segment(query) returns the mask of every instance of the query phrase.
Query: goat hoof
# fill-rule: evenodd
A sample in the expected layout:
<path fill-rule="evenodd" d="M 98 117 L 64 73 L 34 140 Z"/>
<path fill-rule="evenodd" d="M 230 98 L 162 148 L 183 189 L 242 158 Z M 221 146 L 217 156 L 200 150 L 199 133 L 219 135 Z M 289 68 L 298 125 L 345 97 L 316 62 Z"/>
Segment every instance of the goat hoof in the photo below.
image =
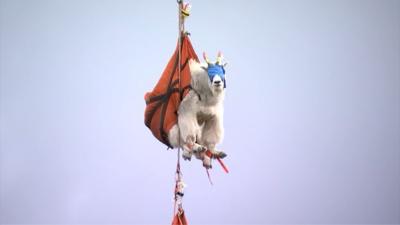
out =
<path fill-rule="evenodd" d="M 191 156 L 188 156 L 182 155 L 182 158 L 185 160 L 191 161 Z"/>
<path fill-rule="evenodd" d="M 212 157 L 214 158 L 218 158 L 222 159 L 226 157 L 227 155 L 225 152 L 221 151 L 212 151 Z"/>
<path fill-rule="evenodd" d="M 201 153 L 206 151 L 208 149 L 206 147 L 202 146 L 198 146 L 197 148 L 193 149 L 195 153 Z"/>
<path fill-rule="evenodd" d="M 221 151 L 221 153 L 220 151 L 217 155 L 217 157 L 222 159 L 226 157 L 228 155 L 226 153 Z"/>
<path fill-rule="evenodd" d="M 182 156 L 183 159 L 186 160 L 187 160 L 191 161 L 192 155 L 192 153 L 188 151 L 183 151 Z"/>
<path fill-rule="evenodd" d="M 211 159 L 208 157 L 204 157 L 203 162 L 203 166 L 207 169 L 211 169 L 212 167 L 211 163 Z"/>
<path fill-rule="evenodd" d="M 205 164 L 203 162 L 203 166 L 207 169 L 212 169 L 212 165 L 210 164 L 211 165 Z"/>

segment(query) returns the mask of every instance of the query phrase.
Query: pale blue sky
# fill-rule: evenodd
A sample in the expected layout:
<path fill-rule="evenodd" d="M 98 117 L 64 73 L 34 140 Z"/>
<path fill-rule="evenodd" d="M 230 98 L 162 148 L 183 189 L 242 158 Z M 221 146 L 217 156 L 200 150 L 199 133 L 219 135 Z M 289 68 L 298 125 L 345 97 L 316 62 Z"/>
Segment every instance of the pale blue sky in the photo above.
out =
<path fill-rule="evenodd" d="M 184 181 L 188 184 L 183 201 L 190 224 L 265 224 L 400 223 L 400 0 L 382 0 L 218 1 L 192 0 L 192 14 L 186 24 L 195 49 L 199 55 L 205 50 L 212 58 L 220 49 L 228 60 L 225 111 L 225 141 L 219 146 L 230 155 L 225 161 L 232 172 L 227 176 L 216 163 L 211 173 L 215 185 L 211 187 L 200 161 L 183 162 Z M 152 89 L 175 48 L 177 33 L 176 1 L 79 0 L 0 0 L 0 223 L 49 224 L 167 224 L 171 222 L 176 152 L 169 151 L 153 137 L 143 123 L 144 93 Z"/>

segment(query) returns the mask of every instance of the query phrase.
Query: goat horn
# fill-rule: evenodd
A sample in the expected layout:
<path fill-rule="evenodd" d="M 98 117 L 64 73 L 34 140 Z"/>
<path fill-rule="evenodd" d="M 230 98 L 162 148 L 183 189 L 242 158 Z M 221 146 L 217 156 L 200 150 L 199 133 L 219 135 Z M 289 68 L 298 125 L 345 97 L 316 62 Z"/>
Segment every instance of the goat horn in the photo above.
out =
<path fill-rule="evenodd" d="M 204 60 L 208 63 L 206 64 L 211 64 L 211 63 L 208 58 L 205 52 L 203 52 L 203 56 Z"/>
<path fill-rule="evenodd" d="M 222 65 L 222 61 L 223 57 L 221 51 L 219 51 L 217 57 L 216 63 L 219 65 Z"/>

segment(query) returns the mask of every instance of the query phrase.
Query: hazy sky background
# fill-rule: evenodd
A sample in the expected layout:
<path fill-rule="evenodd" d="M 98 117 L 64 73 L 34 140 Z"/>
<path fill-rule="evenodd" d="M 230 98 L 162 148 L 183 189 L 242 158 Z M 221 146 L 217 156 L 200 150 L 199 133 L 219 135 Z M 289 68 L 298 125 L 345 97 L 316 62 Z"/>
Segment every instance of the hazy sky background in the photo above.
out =
<path fill-rule="evenodd" d="M 228 62 L 225 110 L 225 141 L 219 146 L 230 155 L 225 161 L 231 172 L 227 176 L 215 162 L 211 175 L 215 185 L 211 187 L 200 161 L 184 162 L 182 168 L 187 186 L 183 204 L 191 224 L 347 223 L 400 223 L 400 1 L 396 0 L 206 1 L 192 0 L 192 14 L 186 24 L 195 49 L 199 55 L 205 50 L 213 59 L 218 50 L 222 50 Z M 0 223 L 49 224 L 169 224 L 173 215 L 173 197 L 176 151 L 169 151 L 153 137 L 143 123 L 144 93 L 152 89 L 173 51 L 177 40 L 177 1 L 85 0 L 0 0 Z"/>

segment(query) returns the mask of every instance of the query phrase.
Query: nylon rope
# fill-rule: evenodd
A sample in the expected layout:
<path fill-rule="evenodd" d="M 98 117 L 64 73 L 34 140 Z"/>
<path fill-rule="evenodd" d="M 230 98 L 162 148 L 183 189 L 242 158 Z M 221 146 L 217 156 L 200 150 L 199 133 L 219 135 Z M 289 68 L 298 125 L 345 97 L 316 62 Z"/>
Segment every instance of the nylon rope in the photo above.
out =
<path fill-rule="evenodd" d="M 179 30 L 178 39 L 178 77 L 179 89 L 179 93 L 181 93 L 181 58 L 182 34 L 182 22 L 183 24 L 181 13 L 182 1 L 180 0 L 178 2 L 178 32 Z M 181 179 L 180 162 L 180 147 L 181 139 L 180 130 L 179 128 L 178 139 L 178 150 L 177 157 L 178 155 L 177 162 L 177 169 L 178 181 L 182 180 Z"/>
<path fill-rule="evenodd" d="M 178 77 L 179 93 L 181 93 L 181 54 L 182 38 L 183 20 L 181 14 L 182 0 L 177 0 L 178 6 L 178 58 Z M 178 140 L 177 161 L 176 169 L 175 182 L 175 186 L 174 195 L 175 193 L 174 200 L 174 216 L 176 215 L 177 201 L 177 192 L 178 184 L 181 180 L 180 159 L 180 155 L 181 147 L 180 149 L 181 139 L 180 131 L 178 128 Z M 182 208 L 182 207 L 181 203 L 178 207 L 178 213 L 180 213 Z M 181 223 L 179 216 L 179 222 Z"/>

